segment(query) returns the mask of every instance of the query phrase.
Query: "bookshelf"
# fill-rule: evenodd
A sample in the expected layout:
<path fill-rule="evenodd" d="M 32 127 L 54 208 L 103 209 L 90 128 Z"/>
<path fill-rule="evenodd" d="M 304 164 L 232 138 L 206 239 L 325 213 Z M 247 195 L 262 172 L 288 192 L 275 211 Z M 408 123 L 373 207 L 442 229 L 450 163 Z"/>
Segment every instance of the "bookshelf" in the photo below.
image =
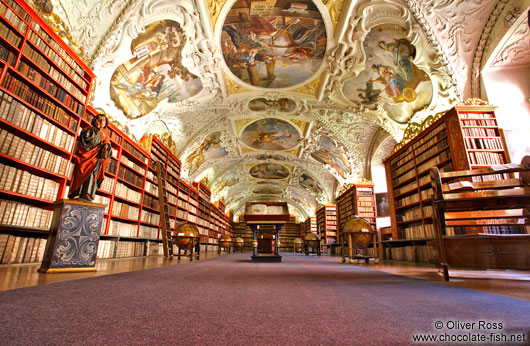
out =
<path fill-rule="evenodd" d="M 337 227 L 337 211 L 335 205 L 331 205 L 329 206 L 324 206 L 317 210 L 316 217 L 317 230 L 320 234 L 321 241 L 326 245 L 337 244 L 338 240 Z"/>
<path fill-rule="evenodd" d="M 509 156 L 505 149 L 502 131 L 498 128 L 495 113 L 495 106 L 455 106 L 434 122 L 411 141 L 384 160 L 386 173 L 390 210 L 392 239 L 382 243 L 390 248 L 386 253 L 394 253 L 394 259 L 423 261 L 430 256 L 427 249 L 419 249 L 435 236 L 431 198 L 432 190 L 429 173 L 430 168 L 436 166 L 443 172 L 481 168 L 509 162 Z M 472 234 L 481 230 L 469 228 L 464 231 Z M 393 247 L 408 247 L 400 250 Z"/>
<path fill-rule="evenodd" d="M 41 261 L 53 212 L 53 202 L 65 195 L 70 174 L 72 154 L 94 77 L 92 72 L 40 18 L 24 1 L 4 0 L 0 2 L 0 157 L 2 162 L 0 169 L 0 263 L 28 263 Z"/>
<path fill-rule="evenodd" d="M 317 223 L 316 217 L 308 217 L 304 222 L 304 231 L 303 235 L 301 230 L 301 235 L 302 239 L 304 239 L 303 237 L 308 233 L 313 233 L 318 234 Z"/>
<path fill-rule="evenodd" d="M 350 187 L 336 198 L 338 222 L 338 231 L 340 235 L 345 223 L 355 215 L 359 216 L 368 222 L 375 231 L 376 227 L 376 206 L 374 190 L 374 184 L 357 184 Z"/>

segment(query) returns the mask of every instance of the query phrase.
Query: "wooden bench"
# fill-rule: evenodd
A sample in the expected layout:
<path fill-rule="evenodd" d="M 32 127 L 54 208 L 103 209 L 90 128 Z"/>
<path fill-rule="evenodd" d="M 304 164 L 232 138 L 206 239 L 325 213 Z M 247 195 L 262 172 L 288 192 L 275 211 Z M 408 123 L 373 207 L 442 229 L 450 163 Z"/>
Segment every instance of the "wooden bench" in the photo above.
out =
<path fill-rule="evenodd" d="M 510 164 L 495 166 L 489 168 L 450 172 L 440 172 L 435 166 L 430 170 L 433 193 L 432 201 L 433 209 L 433 221 L 436 232 L 436 237 L 433 245 L 437 246 L 439 258 L 433 261 L 442 269 L 445 280 L 449 281 L 448 266 L 481 269 L 515 269 L 530 270 L 530 156 L 525 156 L 520 164 Z M 461 230 L 465 230 L 462 235 L 448 235 L 448 227 L 457 227 Z"/>

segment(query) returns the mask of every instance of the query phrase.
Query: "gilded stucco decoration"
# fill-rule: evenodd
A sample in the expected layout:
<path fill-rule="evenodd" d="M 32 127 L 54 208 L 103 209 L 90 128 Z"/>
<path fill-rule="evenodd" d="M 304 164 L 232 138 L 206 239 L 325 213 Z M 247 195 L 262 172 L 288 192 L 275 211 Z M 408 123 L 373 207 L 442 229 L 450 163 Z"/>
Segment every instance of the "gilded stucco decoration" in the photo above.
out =
<path fill-rule="evenodd" d="M 435 115 L 450 108 L 471 90 L 469 80 L 474 77 L 477 61 L 485 62 L 481 54 L 497 65 L 508 63 L 507 56 L 519 56 L 522 62 L 525 54 L 516 43 L 526 37 L 513 28 L 501 30 L 503 26 L 519 26 L 514 3 L 506 1 L 385 0 L 359 1 L 325 0 L 295 2 L 267 0 L 258 5 L 246 4 L 247 13 L 265 11 L 263 4 L 281 4 L 281 9 L 303 13 L 305 7 L 318 10 L 320 16 L 314 30 L 287 18 L 285 27 L 259 20 L 264 26 L 262 31 L 243 15 L 232 18 L 228 13 L 236 7 L 237 0 L 119 0 L 115 1 L 91 0 L 76 1 L 52 0 L 52 8 L 62 20 L 63 31 L 70 34 L 72 43 L 77 41 L 97 77 L 93 106 L 102 109 L 131 136 L 138 138 L 155 134 L 171 134 L 174 148 L 183 163 L 182 177 L 190 182 L 208 179 L 217 199 L 224 198 L 231 210 L 240 213 L 240 207 L 254 196 L 251 187 L 272 187 L 269 179 L 250 180 L 248 165 L 281 164 L 290 166 L 290 176 L 278 182 L 285 192 L 280 197 L 292 204 L 300 215 L 313 215 L 318 205 L 332 204 L 341 186 L 369 178 L 372 160 L 380 161 L 392 144 L 409 138 L 433 121 Z M 179 99 L 161 98 L 132 118 L 110 97 L 111 77 L 118 66 L 147 56 L 131 48 L 131 42 L 149 34 L 149 26 L 162 21 L 172 21 L 180 27 L 183 45 L 180 53 L 182 66 L 200 81 L 202 89 Z M 296 65 L 311 56 L 319 56 L 325 48 L 321 63 L 296 84 L 276 88 L 267 74 L 267 48 L 261 44 L 273 40 L 275 29 L 287 29 L 294 40 L 315 34 L 325 37 L 325 45 L 319 44 L 319 50 L 292 49 L 284 58 Z M 390 66 L 405 79 L 408 65 L 418 77 L 422 70 L 429 78 L 426 88 L 413 87 L 415 94 L 404 88 L 399 95 L 388 95 L 383 77 L 372 69 L 374 64 Z M 241 132 L 254 121 L 286 121 L 298 130 L 281 133 L 272 128 L 251 142 L 261 148 L 245 145 Z M 248 51 L 249 64 L 233 72 L 224 61 L 222 42 L 257 45 Z M 392 57 L 387 61 L 374 61 L 388 53 L 378 47 L 381 40 L 390 43 L 401 42 L 406 49 L 393 52 L 409 52 L 408 58 L 394 64 Z M 254 35 L 255 42 L 250 42 L 224 26 L 236 23 Z M 262 147 L 270 137 L 277 141 L 287 141 L 294 136 L 297 140 L 286 147 Z M 499 50 L 492 51 L 491 42 L 499 42 L 498 36 L 509 31 L 514 33 Z M 424 101 L 402 112 L 389 106 L 408 104 L 415 97 Z M 299 182 L 309 177 L 317 183 L 303 186 Z M 247 69 L 257 59 L 258 74 Z M 209 150 L 215 151 L 219 156 L 208 157 Z M 424 97 L 424 90 L 429 90 L 430 97 Z M 388 98 L 386 104 L 380 101 L 383 96 Z M 158 96 L 145 93 L 145 97 Z"/>

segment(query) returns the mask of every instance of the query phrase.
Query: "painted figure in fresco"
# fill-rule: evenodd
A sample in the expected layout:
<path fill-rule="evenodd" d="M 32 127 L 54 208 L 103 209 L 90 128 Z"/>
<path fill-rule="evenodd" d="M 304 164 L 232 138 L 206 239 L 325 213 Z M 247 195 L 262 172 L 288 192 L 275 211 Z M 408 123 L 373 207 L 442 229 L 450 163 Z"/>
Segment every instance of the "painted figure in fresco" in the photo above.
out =
<path fill-rule="evenodd" d="M 412 61 L 416 55 L 416 50 L 409 40 L 404 38 L 400 38 L 388 43 L 384 41 L 379 41 L 378 45 L 385 53 L 391 57 L 393 66 L 389 66 L 380 64 L 373 64 L 371 69 L 380 76 L 376 79 L 367 82 L 378 82 L 385 85 L 385 91 L 387 95 L 393 98 L 394 102 L 411 102 L 416 100 L 416 88 L 421 82 L 430 80 L 427 73 L 417 67 Z"/>
<path fill-rule="evenodd" d="M 289 173 L 287 169 L 282 166 L 275 164 L 270 164 L 266 163 L 264 164 L 260 164 L 252 167 L 250 171 L 250 175 L 256 178 L 267 179 L 283 179 L 288 177 Z"/>
<path fill-rule="evenodd" d="M 216 159 L 224 156 L 228 154 L 225 148 L 221 146 L 220 131 L 208 136 L 201 144 L 186 160 L 186 166 L 190 171 L 190 175 L 206 161 L 212 159 Z"/>
<path fill-rule="evenodd" d="M 358 94 L 362 101 L 360 102 L 366 105 L 370 105 L 376 103 L 381 98 L 380 93 L 381 95 L 382 90 L 378 89 L 374 89 L 372 81 L 368 81 L 366 84 L 366 88 L 364 89 L 358 89 L 356 90 L 363 92 Z"/>
<path fill-rule="evenodd" d="M 94 200 L 96 190 L 101 186 L 104 178 L 104 171 L 108 159 L 111 155 L 111 148 L 110 139 L 105 130 L 108 124 L 108 118 L 103 114 L 99 114 L 92 119 L 92 126 L 81 131 L 77 145 L 74 158 L 75 163 L 68 197 L 71 199 L 77 199 L 81 198 L 88 201 Z"/>
<path fill-rule="evenodd" d="M 316 70 L 325 53 L 326 41 L 326 35 L 325 26 L 321 17 L 315 18 L 306 18 L 307 12 L 319 13 L 314 4 L 305 4 L 305 9 L 300 8 L 290 11 L 291 15 L 287 16 L 278 14 L 286 10 L 285 6 L 276 4 L 275 8 L 266 14 L 258 14 L 254 11 L 250 2 L 240 0 L 235 3 L 228 16 L 230 20 L 225 22 L 222 28 L 221 38 L 223 55 L 226 63 L 233 74 L 242 80 L 252 85 L 262 87 L 280 87 L 295 84 Z M 293 70 L 297 71 L 293 78 Z"/>
<path fill-rule="evenodd" d="M 265 119 L 256 122 L 256 126 L 251 125 L 245 132 L 247 144 L 256 149 L 275 150 L 284 150 L 289 149 L 296 145 L 296 141 L 293 137 L 293 135 L 298 137 L 298 134 L 293 126 L 285 122 L 273 119 Z"/>
<path fill-rule="evenodd" d="M 300 185 L 305 188 L 307 189 L 315 195 L 318 196 L 322 193 L 321 189 L 315 181 L 315 180 L 305 173 L 300 176 Z"/>

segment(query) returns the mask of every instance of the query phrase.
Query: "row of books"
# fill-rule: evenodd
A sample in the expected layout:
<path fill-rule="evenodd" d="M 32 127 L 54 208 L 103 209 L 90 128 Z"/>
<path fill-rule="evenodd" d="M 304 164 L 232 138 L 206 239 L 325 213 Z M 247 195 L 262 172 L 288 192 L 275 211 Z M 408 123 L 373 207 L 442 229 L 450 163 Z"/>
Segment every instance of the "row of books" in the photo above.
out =
<path fill-rule="evenodd" d="M 138 226 L 139 225 L 122 222 L 112 219 L 111 218 L 109 225 L 109 227 L 107 235 L 126 237 L 137 237 Z"/>
<path fill-rule="evenodd" d="M 42 262 L 45 250 L 47 240 L 42 238 L 26 237 L 4 234 L 0 234 L 0 263 L 4 264 L 23 263 L 35 263 Z"/>
<path fill-rule="evenodd" d="M 132 220 L 139 220 L 140 210 L 138 207 L 132 206 L 128 204 L 119 202 L 114 200 L 112 208 L 112 215 L 115 216 Z"/>
<path fill-rule="evenodd" d="M 31 17 L 16 1 L 12 0 L 2 0 L 2 2 L 9 5 L 25 22 L 30 22 L 28 21 L 32 18 Z"/>
<path fill-rule="evenodd" d="M 135 203 L 140 204 L 141 202 L 142 197 L 142 193 L 131 189 L 124 184 L 120 182 L 117 182 L 116 185 L 115 191 L 115 195 L 122 198 Z"/>
<path fill-rule="evenodd" d="M 437 249 L 431 246 L 423 245 L 418 245 L 414 246 L 409 246 L 397 247 L 385 248 L 385 251 L 391 251 L 391 258 L 394 260 L 412 262 L 420 262 L 427 263 L 431 259 L 437 258 L 438 254 Z"/>
<path fill-rule="evenodd" d="M 123 155 L 121 155 L 120 157 L 120 161 L 123 165 L 124 164 L 130 169 L 134 171 L 138 174 L 142 176 L 145 176 L 146 170 L 146 168 L 142 166 L 141 166 L 135 162 L 131 161 L 130 159 Z"/>
<path fill-rule="evenodd" d="M 139 188 L 143 188 L 144 179 L 143 176 L 139 176 L 136 172 L 123 165 L 119 167 L 118 173 L 118 177 Z"/>
<path fill-rule="evenodd" d="M 19 29 L 21 33 L 25 33 L 27 28 L 27 24 L 10 8 L 3 2 L 1 3 L 0 4 L 0 14 L 10 22 L 15 28 Z"/>
<path fill-rule="evenodd" d="M 488 126 L 492 127 L 496 127 L 497 125 L 496 121 L 493 119 L 477 119 L 471 120 L 467 119 L 469 120 L 461 120 L 462 126 L 480 127 L 480 126 L 484 127 L 488 127 Z"/>
<path fill-rule="evenodd" d="M 17 55 L 15 54 L 10 50 L 4 47 L 8 45 L 3 44 L 0 40 L 0 59 L 8 63 L 10 66 L 14 66 L 16 61 Z"/>
<path fill-rule="evenodd" d="M 130 154 L 140 161 L 147 165 L 148 161 L 148 157 L 144 155 L 141 151 L 137 149 L 130 143 L 126 141 L 123 144 L 123 149 Z"/>
<path fill-rule="evenodd" d="M 464 138 L 466 144 L 466 148 L 469 149 L 493 150 L 503 150 L 504 146 L 501 137 L 493 137 L 491 138 Z"/>
<path fill-rule="evenodd" d="M 498 137 L 499 135 L 496 129 L 492 128 L 464 128 L 462 129 L 465 135 L 469 137 Z"/>
<path fill-rule="evenodd" d="M 399 239 L 410 239 L 435 238 L 435 230 L 433 224 L 423 224 L 425 225 L 418 224 L 414 224 L 406 227 L 407 228 L 402 228 L 398 229 Z"/>
<path fill-rule="evenodd" d="M 0 117 L 13 125 L 30 133 L 51 144 L 64 150 L 65 151 L 70 152 L 75 138 L 70 134 L 58 127 L 54 125 L 17 101 L 7 101 L 0 104 Z M 7 98 L 11 97 L 9 95 L 3 94 Z"/>
<path fill-rule="evenodd" d="M 64 105 L 73 110 L 77 110 L 81 103 L 69 94 L 61 87 L 55 83 L 52 79 L 42 75 L 40 72 L 26 64 L 25 62 L 21 60 L 18 67 L 18 71 L 29 79 L 34 85 L 38 85 L 39 87 Z M 83 98 L 82 96 L 79 98 Z"/>
<path fill-rule="evenodd" d="M 2 22 L 0 20 L 0 35 L 16 47 L 18 48 L 20 44 L 22 41 L 22 37 L 12 30 Z"/>
<path fill-rule="evenodd" d="M 497 165 L 505 163 L 502 153 L 492 152 L 468 152 L 468 156 L 469 160 L 472 165 L 477 165 L 488 166 Z"/>
<path fill-rule="evenodd" d="M 420 139 L 412 145 L 416 153 L 420 153 L 428 147 L 429 147 L 442 138 L 447 136 L 447 132 L 445 127 L 445 123 L 441 124 L 435 128 L 423 138 Z"/>
<path fill-rule="evenodd" d="M 60 184 L 52 180 L 32 174 L 27 171 L 8 165 L 0 164 L 0 190 L 9 191 L 20 194 L 50 201 L 55 201 L 57 197 L 60 185 Z"/>
<path fill-rule="evenodd" d="M 44 209 L 16 201 L 0 199 L 0 225 L 15 226 L 47 230 L 50 228 L 53 215 L 53 211 Z"/>
<path fill-rule="evenodd" d="M 160 215 L 155 213 L 150 212 L 146 210 L 142 210 L 141 217 L 141 221 L 147 223 L 155 225 L 159 225 L 160 223 Z"/>
<path fill-rule="evenodd" d="M 118 258 L 135 257 L 144 256 L 145 252 L 145 248 L 146 244 L 144 242 L 130 241 L 120 241 L 116 243 L 116 249 L 115 247 L 116 252 L 115 257 Z"/>
<path fill-rule="evenodd" d="M 437 154 L 436 156 L 422 164 L 417 167 L 417 171 L 421 174 L 432 167 L 437 166 L 442 162 L 452 157 L 451 156 L 449 148 Z"/>
<path fill-rule="evenodd" d="M 68 54 L 60 55 L 56 52 L 58 51 L 62 52 L 64 51 L 60 45 L 52 39 L 48 34 L 41 30 L 39 33 L 31 31 L 28 36 L 28 40 L 39 49 L 52 61 L 64 71 L 69 77 L 82 86 L 82 88 L 86 90 L 87 84 L 77 73 L 84 74 L 83 70 L 79 66 Z M 73 63 L 74 67 L 79 67 L 79 68 L 76 72 L 71 65 L 64 60 L 66 59 Z M 38 35 L 40 34 L 51 39 L 47 42 Z M 32 24 L 34 29 L 40 27 L 34 20 Z M 55 47 L 52 49 L 48 43 Z"/>
<path fill-rule="evenodd" d="M 140 238 L 153 239 L 158 239 L 158 231 L 159 231 L 158 227 L 152 227 L 144 225 L 140 225 L 139 232 L 139 236 Z"/>
<path fill-rule="evenodd" d="M 70 103 L 76 102 L 80 102 L 84 103 L 86 99 L 86 95 L 75 85 L 58 72 L 53 66 L 48 64 L 40 54 L 33 50 L 30 57 L 33 64 L 37 64 L 48 75 L 44 75 L 40 72 L 22 60 L 19 62 L 18 71 L 53 96 L 58 100 L 71 108 Z M 31 47 L 27 46 L 24 50 L 26 52 L 31 51 Z M 70 94 L 76 97 L 78 101 L 74 101 L 71 97 Z M 33 62 L 33 58 L 42 59 L 39 64 L 39 60 Z M 49 74 L 52 74 L 57 77 L 55 78 Z"/>
<path fill-rule="evenodd" d="M 67 176 L 71 163 L 66 159 L 50 152 L 4 130 L 0 130 L 0 153 L 26 163 L 63 176 Z"/>
<path fill-rule="evenodd" d="M 72 130 L 76 132 L 78 123 L 76 119 L 71 119 L 69 115 L 60 107 L 58 105 L 41 94 L 32 90 L 25 82 L 19 80 L 12 75 L 9 71 L 3 80 L 2 87 L 50 117 L 58 121 Z M 80 104 L 78 108 L 73 111 L 81 115 L 84 111 L 84 105 Z"/>
<path fill-rule="evenodd" d="M 158 198 L 152 197 L 146 194 L 144 194 L 143 202 L 142 205 L 157 210 L 159 210 L 159 202 Z"/>

